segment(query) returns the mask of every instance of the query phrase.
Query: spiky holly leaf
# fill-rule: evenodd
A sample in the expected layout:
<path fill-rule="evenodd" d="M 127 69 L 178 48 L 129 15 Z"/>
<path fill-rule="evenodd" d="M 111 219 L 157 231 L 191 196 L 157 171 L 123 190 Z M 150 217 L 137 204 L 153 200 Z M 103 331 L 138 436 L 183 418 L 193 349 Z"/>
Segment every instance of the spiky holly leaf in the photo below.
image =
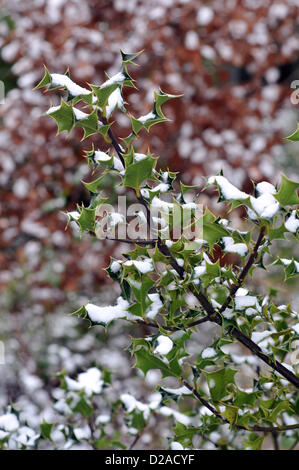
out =
<path fill-rule="evenodd" d="M 223 412 L 223 416 L 228 420 L 231 425 L 236 423 L 238 416 L 238 412 L 239 408 L 235 406 L 227 405 L 226 404 L 225 411 Z"/>
<path fill-rule="evenodd" d="M 133 133 L 134 135 L 138 135 L 139 131 L 142 129 L 143 125 L 144 124 L 137 119 L 133 116 L 131 114 L 130 117 Z"/>
<path fill-rule="evenodd" d="M 56 121 L 58 129 L 57 134 L 59 134 L 64 131 L 66 131 L 69 133 L 72 129 L 74 125 L 75 121 L 75 119 L 73 111 L 72 106 L 67 104 L 64 100 L 61 100 L 61 105 L 58 107 L 53 107 L 48 110 L 47 114 L 53 118 Z"/>
<path fill-rule="evenodd" d="M 284 235 L 287 230 L 284 224 L 283 223 L 280 227 L 274 228 L 270 228 L 269 231 L 269 240 L 271 241 L 277 239 L 285 239 L 285 235 Z"/>
<path fill-rule="evenodd" d="M 103 174 L 98 177 L 98 178 L 93 181 L 88 183 L 83 181 L 82 181 L 84 185 L 90 192 L 94 193 L 98 193 L 99 189 L 99 187 L 102 181 L 106 175 L 104 174 Z"/>
<path fill-rule="evenodd" d="M 154 103 L 153 108 L 153 110 L 147 114 L 138 118 L 137 121 L 148 131 L 155 124 L 157 124 L 161 122 L 167 121 L 168 119 L 158 113 L 156 103 Z"/>
<path fill-rule="evenodd" d="M 298 262 L 293 259 L 279 258 L 272 264 L 277 265 L 281 265 L 284 267 L 285 275 L 285 280 L 287 280 L 299 274 L 299 262 Z"/>
<path fill-rule="evenodd" d="M 281 177 L 282 179 L 281 184 L 279 190 L 274 196 L 277 200 L 282 206 L 291 205 L 295 205 L 299 204 L 299 198 L 297 192 L 299 188 L 299 182 L 296 182 L 289 179 L 284 175 L 282 173 Z"/>
<path fill-rule="evenodd" d="M 117 83 L 113 83 L 111 84 L 103 87 L 94 85 L 90 85 L 92 90 L 96 96 L 99 108 L 104 108 L 107 104 L 109 98 L 112 93 L 118 88 L 119 84 Z"/>
<path fill-rule="evenodd" d="M 184 196 L 187 192 L 195 189 L 199 187 L 195 185 L 196 186 L 186 185 L 181 182 L 180 181 L 180 186 L 181 192 L 183 199 L 182 203 L 183 202 L 186 202 L 184 198 Z"/>
<path fill-rule="evenodd" d="M 212 280 L 216 278 L 220 277 L 221 273 L 220 268 L 220 261 L 219 259 L 215 262 L 217 263 L 210 263 L 206 262 L 206 272 L 204 275 L 205 280 L 211 281 Z"/>

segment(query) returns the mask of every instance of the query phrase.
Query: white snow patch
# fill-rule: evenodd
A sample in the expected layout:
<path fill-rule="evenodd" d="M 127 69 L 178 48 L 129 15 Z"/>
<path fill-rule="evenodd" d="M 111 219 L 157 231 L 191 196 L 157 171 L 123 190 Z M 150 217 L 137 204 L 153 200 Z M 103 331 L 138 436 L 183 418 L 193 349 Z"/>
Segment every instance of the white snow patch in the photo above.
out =
<path fill-rule="evenodd" d="M 134 160 L 137 162 L 141 161 L 147 158 L 147 155 L 145 154 L 138 153 L 134 153 Z"/>
<path fill-rule="evenodd" d="M 155 293 L 151 294 L 148 294 L 148 296 L 153 303 L 150 305 L 146 312 L 145 316 L 150 319 L 154 319 L 159 312 L 163 306 L 163 303 L 161 302 L 159 294 Z"/>
<path fill-rule="evenodd" d="M 124 101 L 121 92 L 120 88 L 118 87 L 117 89 L 112 92 L 108 99 L 108 102 L 106 108 L 106 117 L 109 119 L 112 114 L 115 110 L 115 109 L 119 109 L 123 110 L 124 108 Z"/>
<path fill-rule="evenodd" d="M 184 450 L 184 447 L 179 442 L 175 441 L 173 441 L 170 445 L 170 449 L 173 450 Z"/>
<path fill-rule="evenodd" d="M 149 112 L 148 114 L 141 116 L 137 119 L 139 121 L 143 123 L 144 123 L 149 120 L 152 120 L 156 118 L 155 114 L 153 112 Z"/>
<path fill-rule="evenodd" d="M 110 266 L 111 271 L 114 273 L 115 273 L 119 272 L 121 268 L 121 264 L 119 262 L 115 261 L 113 261 Z"/>
<path fill-rule="evenodd" d="M 172 416 L 179 422 L 187 426 L 191 424 L 191 419 L 187 416 L 177 411 L 165 406 L 164 406 L 160 408 L 159 411 L 162 415 L 167 416 L 167 417 Z"/>
<path fill-rule="evenodd" d="M 200 276 L 206 273 L 206 266 L 204 265 L 200 265 L 202 266 L 196 266 L 194 269 L 194 277 L 195 279 L 200 278 Z"/>
<path fill-rule="evenodd" d="M 7 414 L 0 416 L 0 428 L 4 430 L 5 431 L 11 432 L 15 430 L 19 427 L 19 423 L 17 418 L 15 414 L 11 413 L 7 413 Z"/>
<path fill-rule="evenodd" d="M 280 207 L 278 202 L 271 193 L 266 192 L 257 198 L 250 196 L 250 201 L 253 208 L 257 215 L 264 218 L 271 218 L 278 212 L 279 208 Z"/>
<path fill-rule="evenodd" d="M 162 387 L 164 391 L 165 391 L 174 395 L 187 395 L 192 394 L 192 390 L 191 392 L 186 386 L 181 386 L 183 387 L 175 388 L 176 389 L 170 388 Z"/>
<path fill-rule="evenodd" d="M 76 119 L 78 120 L 82 120 L 88 118 L 89 114 L 86 113 L 74 107 L 73 106 L 73 111 Z"/>
<path fill-rule="evenodd" d="M 161 183 L 159 184 L 155 187 L 151 189 L 151 192 L 159 192 L 157 191 L 164 193 L 168 191 L 169 189 L 169 185 L 166 183 Z"/>

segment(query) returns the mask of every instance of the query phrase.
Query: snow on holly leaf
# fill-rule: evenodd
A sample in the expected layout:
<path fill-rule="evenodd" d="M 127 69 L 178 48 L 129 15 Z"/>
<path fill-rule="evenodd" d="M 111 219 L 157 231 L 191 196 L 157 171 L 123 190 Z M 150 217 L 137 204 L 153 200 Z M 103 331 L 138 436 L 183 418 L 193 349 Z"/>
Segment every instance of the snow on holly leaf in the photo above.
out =
<path fill-rule="evenodd" d="M 250 195 L 246 193 L 242 191 L 241 191 L 232 184 L 222 175 L 215 175 L 217 176 L 212 176 L 208 178 L 208 184 L 217 184 L 218 187 L 220 192 L 221 198 L 223 200 L 231 201 L 236 200 L 244 200 L 249 199 Z"/>
<path fill-rule="evenodd" d="M 299 228 L 299 218 L 296 210 L 293 210 L 290 215 L 286 220 L 284 225 L 287 230 L 293 233 L 296 233 Z"/>
<path fill-rule="evenodd" d="M 241 204 L 247 205 L 247 207 L 249 218 L 253 220 L 258 220 L 258 218 L 271 219 L 279 212 L 281 199 L 279 193 L 273 185 L 267 182 L 262 182 L 257 184 L 255 189 L 256 193 L 256 197 L 253 196 L 241 191 L 227 180 L 221 173 L 220 175 L 212 176 L 208 179 L 208 184 L 217 184 L 220 196 L 219 201 L 223 201 L 232 202 L 232 208 L 236 207 Z"/>
<path fill-rule="evenodd" d="M 52 117 L 56 121 L 58 129 L 57 133 L 59 134 L 64 131 L 70 132 L 74 126 L 75 120 L 74 114 L 72 108 L 72 106 L 67 104 L 63 99 L 60 106 L 50 107 L 46 113 Z"/>
<path fill-rule="evenodd" d="M 161 108 L 163 104 L 169 100 L 183 96 L 184 95 L 175 95 L 164 93 L 160 88 L 159 92 L 154 91 L 154 102 L 152 111 L 151 111 L 145 115 L 136 118 L 130 115 L 133 132 L 136 136 L 142 128 L 143 126 L 148 132 L 152 125 L 169 120 L 164 116 Z"/>

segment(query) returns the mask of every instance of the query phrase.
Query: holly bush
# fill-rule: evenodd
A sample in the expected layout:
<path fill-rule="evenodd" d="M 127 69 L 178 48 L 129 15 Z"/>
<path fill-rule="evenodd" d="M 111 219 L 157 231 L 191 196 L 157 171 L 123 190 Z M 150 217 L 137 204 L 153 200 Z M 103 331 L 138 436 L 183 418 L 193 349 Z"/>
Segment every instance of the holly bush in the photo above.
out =
<path fill-rule="evenodd" d="M 83 129 L 82 139 L 100 135 L 110 147 L 107 152 L 93 146 L 84 154 L 92 170 L 93 180 L 83 183 L 90 193 L 89 206 L 79 205 L 66 215 L 69 223 L 76 224 L 81 232 L 100 239 L 110 239 L 133 248 L 123 253 L 121 260 L 113 257 L 105 272 L 119 286 L 119 296 L 114 305 L 100 307 L 90 302 L 82 306 L 73 314 L 89 321 L 89 326 L 109 328 L 111 323 L 123 320 L 131 325 L 130 353 L 135 359 L 135 368 L 144 376 L 152 369 L 160 371 L 161 383 L 145 403 L 127 392 L 111 398 L 106 387 L 114 388 L 111 373 L 94 368 L 80 374 L 76 380 L 60 373 L 61 391 L 54 406 L 66 417 L 65 424 L 42 423 L 40 433 L 23 432 L 21 441 L 17 439 L 17 413 L 12 406 L 0 419 L 3 448 L 10 442 L 14 446 L 33 447 L 46 440 L 56 447 L 70 448 L 75 442 L 84 442 L 96 449 L 111 448 L 127 448 L 119 426 L 109 435 L 105 425 L 119 418 L 120 408 L 124 411 L 127 426 L 134 439 L 130 447 L 134 446 L 148 425 L 152 414 L 163 416 L 175 424 L 168 442 L 170 449 L 201 449 L 208 443 L 214 449 L 231 449 L 294 448 L 298 442 L 298 352 L 299 330 L 297 313 L 289 305 L 281 305 L 276 299 L 280 294 L 270 278 L 273 269 L 284 269 L 285 282 L 299 273 L 299 264 L 295 259 L 279 256 L 279 241 L 286 240 L 291 246 L 298 237 L 299 220 L 297 208 L 299 183 L 281 175 L 281 182 L 275 186 L 267 181 L 252 183 L 251 194 L 238 189 L 221 173 L 205 179 L 204 187 L 199 188 L 182 184 L 175 172 L 159 167 L 159 159 L 148 150 L 146 154 L 135 152 L 140 134 L 168 120 L 163 111 L 163 104 L 179 97 L 160 90 L 154 92 L 152 109 L 140 118 L 131 114 L 123 96 L 123 87 L 137 87 L 128 70 L 141 53 L 127 54 L 121 51 L 121 71 L 100 85 L 79 86 L 71 80 L 69 70 L 63 75 L 51 73 L 45 68 L 44 77 L 36 88 L 47 87 L 47 91 L 64 90 L 66 95 L 59 105 L 50 107 L 46 113 L 56 121 L 59 133 L 78 127 Z M 125 114 L 131 123 L 131 134 L 118 139 L 113 129 L 117 110 Z M 216 325 L 208 345 L 198 344 L 198 330 L 207 327 L 203 323 Z M 120 209 L 109 203 L 107 187 L 120 192 L 123 204 Z M 99 405 L 94 406 L 97 396 L 110 406 L 109 416 L 100 412 Z M 210 209 L 200 203 L 203 191 L 211 197 Z M 144 337 L 133 336 L 137 325 L 143 325 Z M 215 186 L 219 196 L 217 204 L 212 204 Z M 288 138 L 298 141 L 298 130 Z M 238 219 L 242 229 L 234 227 Z"/>

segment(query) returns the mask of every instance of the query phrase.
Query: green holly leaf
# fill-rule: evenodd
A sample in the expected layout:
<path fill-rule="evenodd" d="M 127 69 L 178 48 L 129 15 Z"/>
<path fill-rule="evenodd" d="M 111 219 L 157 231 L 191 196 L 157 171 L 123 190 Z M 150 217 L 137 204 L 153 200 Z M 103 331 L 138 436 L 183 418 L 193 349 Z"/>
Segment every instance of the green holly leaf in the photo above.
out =
<path fill-rule="evenodd" d="M 254 406 L 254 404 L 257 399 L 257 394 L 255 393 L 248 393 L 244 391 L 238 389 L 235 395 L 234 402 L 233 401 L 234 406 L 241 407 L 242 407 L 243 409 L 244 405 Z"/>
<path fill-rule="evenodd" d="M 227 386 L 234 383 L 234 376 L 239 371 L 227 367 L 226 368 L 220 369 L 214 372 L 203 371 L 206 376 L 208 383 L 211 396 L 213 401 L 219 401 L 228 394 Z"/>
<path fill-rule="evenodd" d="M 183 202 L 185 202 L 184 197 L 184 196 L 187 192 L 198 188 L 198 186 L 186 185 L 181 182 L 180 181 L 180 185 L 181 193 L 183 197 Z"/>
<path fill-rule="evenodd" d="M 174 372 L 161 360 L 155 356 L 151 355 L 149 351 L 143 348 L 138 349 L 140 350 L 135 351 L 136 361 L 135 367 L 140 369 L 146 375 L 147 372 L 152 369 L 157 369 L 161 371 L 163 378 L 170 376 L 176 376 Z"/>
<path fill-rule="evenodd" d="M 156 111 L 158 115 L 159 116 L 163 118 L 165 116 L 164 115 L 161 108 L 163 104 L 172 99 L 179 98 L 183 96 L 182 94 L 178 95 L 167 94 L 160 89 L 159 88 L 159 92 L 154 91 L 154 102 L 156 106 Z"/>
<path fill-rule="evenodd" d="M 164 116 L 160 116 L 157 111 L 156 104 L 155 102 L 152 111 L 145 115 L 138 118 L 137 120 L 148 132 L 152 126 L 161 122 L 164 122 L 168 120 Z"/>
<path fill-rule="evenodd" d="M 77 221 L 80 226 L 82 232 L 86 230 L 94 232 L 95 228 L 95 213 L 96 209 L 92 209 L 83 207 L 82 206 L 80 216 Z"/>
<path fill-rule="evenodd" d="M 143 123 L 141 122 L 137 119 L 134 116 L 130 115 L 131 124 L 133 132 L 133 133 L 132 135 L 131 133 L 132 139 L 134 135 L 137 136 L 139 132 L 143 127 Z"/>
<path fill-rule="evenodd" d="M 216 218 L 207 208 L 203 217 L 203 239 L 208 242 L 210 247 L 214 247 L 212 246 L 219 241 L 222 237 L 226 236 L 230 236 L 231 234 L 224 226 L 216 222 Z"/>
<path fill-rule="evenodd" d="M 204 274 L 205 278 L 206 279 L 210 281 L 218 277 L 220 277 L 221 273 L 220 269 L 220 260 L 218 259 L 216 263 L 210 263 L 206 262 L 206 273 Z"/>
<path fill-rule="evenodd" d="M 285 400 L 277 404 L 273 410 L 271 412 L 269 419 L 271 422 L 275 422 L 277 421 L 277 417 L 281 412 L 290 410 L 291 408 L 289 401 Z"/>
<path fill-rule="evenodd" d="M 53 423 L 49 423 L 45 421 L 43 421 L 40 426 L 41 431 L 41 435 L 46 439 L 51 441 L 51 432 L 53 427 Z"/>
<path fill-rule="evenodd" d="M 299 198 L 297 192 L 299 188 L 299 182 L 296 182 L 289 179 L 284 175 L 283 174 L 281 175 L 282 181 L 279 190 L 274 196 L 277 200 L 282 206 L 289 205 L 295 205 L 299 204 Z"/>
<path fill-rule="evenodd" d="M 53 118 L 56 122 L 58 127 L 58 131 L 57 134 L 59 134 L 64 131 L 70 132 L 74 126 L 75 120 L 72 108 L 72 106 L 67 104 L 64 100 L 61 100 L 61 103 L 60 107 L 56 107 L 50 108 L 50 109 L 47 114 Z"/>
<path fill-rule="evenodd" d="M 120 50 L 122 58 L 122 63 L 126 65 L 132 64 L 130 65 L 137 65 L 133 62 L 143 51 L 143 50 L 136 53 L 125 53 L 124 51 Z"/>
<path fill-rule="evenodd" d="M 110 85 L 105 86 L 101 87 L 101 86 L 90 85 L 92 90 L 96 96 L 97 97 L 98 105 L 100 108 L 104 108 L 107 104 L 109 98 L 112 93 L 119 87 L 119 83 L 113 83 Z"/>
<path fill-rule="evenodd" d="M 45 72 L 43 77 L 36 87 L 33 89 L 35 90 L 39 89 L 45 86 L 50 85 L 52 81 L 51 76 L 46 66 L 44 64 L 44 68 Z"/>
<path fill-rule="evenodd" d="M 285 280 L 287 280 L 299 274 L 299 263 L 293 259 L 279 258 L 272 264 L 275 265 L 280 265 L 284 267 L 285 275 Z"/>
<path fill-rule="evenodd" d="M 82 140 L 86 139 L 89 136 L 94 134 L 98 132 L 99 128 L 99 123 L 98 118 L 97 111 L 95 108 L 86 118 L 80 119 L 76 119 L 75 117 L 75 126 L 78 127 L 82 127 L 84 131 L 84 136 L 83 134 Z"/>
<path fill-rule="evenodd" d="M 290 135 L 286 137 L 286 139 L 292 141 L 292 142 L 296 142 L 299 141 L 299 122 L 297 125 L 297 129 Z"/>

